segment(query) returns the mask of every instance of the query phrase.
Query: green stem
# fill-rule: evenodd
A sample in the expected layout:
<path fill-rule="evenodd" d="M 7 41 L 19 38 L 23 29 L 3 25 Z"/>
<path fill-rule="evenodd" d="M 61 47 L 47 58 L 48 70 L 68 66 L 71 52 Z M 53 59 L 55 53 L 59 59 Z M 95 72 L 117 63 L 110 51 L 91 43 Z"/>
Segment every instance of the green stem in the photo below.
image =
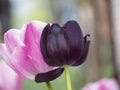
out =
<path fill-rule="evenodd" d="M 48 90 L 53 90 L 52 86 L 50 82 L 46 82 L 46 84 L 48 88 Z"/>
<path fill-rule="evenodd" d="M 71 82 L 70 78 L 69 69 L 68 71 L 68 66 L 66 66 L 64 67 L 65 71 L 65 74 L 66 78 L 67 88 L 68 90 L 72 90 Z"/>

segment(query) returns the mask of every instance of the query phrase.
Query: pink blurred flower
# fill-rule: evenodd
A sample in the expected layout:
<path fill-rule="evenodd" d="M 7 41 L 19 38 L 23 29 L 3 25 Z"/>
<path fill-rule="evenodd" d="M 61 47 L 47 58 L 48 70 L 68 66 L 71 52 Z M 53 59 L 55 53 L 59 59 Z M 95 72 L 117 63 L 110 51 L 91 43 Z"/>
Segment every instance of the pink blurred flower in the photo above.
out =
<path fill-rule="evenodd" d="M 104 78 L 106 79 L 102 79 L 94 83 L 90 83 L 85 86 L 82 90 L 119 90 L 119 86 L 116 80 L 114 79 L 108 79 Z"/>
<path fill-rule="evenodd" d="M 17 73 L 29 79 L 34 80 L 37 82 L 41 82 L 53 80 L 54 79 L 61 75 L 63 71 L 63 68 L 58 68 L 49 66 L 44 60 L 41 53 L 40 46 L 40 42 L 41 34 L 43 30 L 43 28 L 48 24 L 38 21 L 33 21 L 29 23 L 24 25 L 20 30 L 14 29 L 12 29 L 6 32 L 4 36 L 4 40 L 5 44 L 0 44 L 0 54 L 4 60 L 8 63 L 10 67 L 14 69 Z"/>
<path fill-rule="evenodd" d="M 0 60 L 0 90 L 21 90 L 21 86 L 22 82 L 21 84 L 21 78 L 9 67 L 6 63 L 2 61 L 2 63 Z"/>

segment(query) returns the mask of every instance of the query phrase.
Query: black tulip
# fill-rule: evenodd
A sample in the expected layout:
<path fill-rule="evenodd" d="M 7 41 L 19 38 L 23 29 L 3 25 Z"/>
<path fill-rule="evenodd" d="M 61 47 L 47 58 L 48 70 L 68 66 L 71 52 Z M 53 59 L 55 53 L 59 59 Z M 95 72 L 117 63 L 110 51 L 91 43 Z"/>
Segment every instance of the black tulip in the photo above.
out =
<path fill-rule="evenodd" d="M 81 29 L 79 25 L 76 21 L 69 21 L 62 26 L 64 27 L 61 27 L 57 24 L 51 24 L 53 25 L 47 24 L 43 31 L 41 38 L 40 44 L 43 57 L 45 60 L 45 61 L 48 65 L 55 66 L 65 66 L 63 65 L 77 66 L 83 63 L 85 60 L 88 54 L 89 47 L 90 41 L 86 39 L 88 38 L 86 37 L 90 36 L 88 34 L 84 37 L 82 33 Z"/>

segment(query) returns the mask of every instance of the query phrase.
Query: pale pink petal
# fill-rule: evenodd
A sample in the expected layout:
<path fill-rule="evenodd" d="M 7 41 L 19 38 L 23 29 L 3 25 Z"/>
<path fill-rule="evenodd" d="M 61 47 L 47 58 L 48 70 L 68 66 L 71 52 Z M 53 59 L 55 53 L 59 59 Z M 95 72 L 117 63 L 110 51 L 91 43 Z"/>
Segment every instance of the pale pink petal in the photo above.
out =
<path fill-rule="evenodd" d="M 82 90 L 98 90 L 98 85 L 95 83 L 90 83 L 86 85 Z"/>
<path fill-rule="evenodd" d="M 46 25 L 46 23 L 35 21 L 33 21 L 25 25 L 24 26 L 22 29 L 22 34 L 23 36 L 22 37 L 24 38 L 23 42 L 27 45 L 32 45 L 39 44 L 41 36 L 43 30 Z"/>
<path fill-rule="evenodd" d="M 34 75 L 35 73 L 38 74 L 36 73 L 46 72 L 52 69 L 52 68 L 45 63 L 42 56 L 40 49 L 40 40 L 42 31 L 46 24 L 46 23 L 35 21 L 33 21 L 29 23 L 22 28 L 21 37 L 23 37 L 23 41 L 25 45 L 26 46 L 19 48 L 21 47 L 17 47 L 16 51 L 14 55 L 14 58 L 15 56 L 18 60 L 19 63 L 20 61 L 20 65 L 25 69 L 30 72 L 31 71 Z M 22 60 L 21 57 L 24 58 L 26 58 Z M 21 54 L 22 56 L 19 55 Z"/>
<path fill-rule="evenodd" d="M 22 80 L 21 77 L 18 76 L 6 63 L 2 61 L 1 63 L 0 61 L 0 90 L 21 90 L 21 83 L 22 85 L 21 80 Z"/>
<path fill-rule="evenodd" d="M 26 48 L 24 52 L 26 52 L 26 55 L 30 57 L 32 58 L 30 59 L 34 62 L 32 63 L 34 66 L 39 71 L 44 70 L 44 67 L 42 70 L 41 68 L 43 65 L 46 69 L 46 65 L 47 67 L 48 65 L 47 66 L 43 59 L 40 49 L 40 40 L 42 31 L 46 24 L 41 22 L 35 21 L 32 22 L 28 24 L 27 25 L 25 29 L 26 30 L 24 34 L 24 40 L 23 40 L 25 44 L 25 48 Z"/>
<path fill-rule="evenodd" d="M 6 46 L 6 44 L 0 44 L 0 56 L 12 67 L 11 55 Z"/>
<path fill-rule="evenodd" d="M 119 86 L 116 80 L 114 79 L 108 79 L 104 78 L 106 79 L 99 80 L 98 84 L 99 82 L 99 89 L 102 90 L 119 90 Z"/>
<path fill-rule="evenodd" d="M 19 45 L 23 46 L 24 45 L 20 37 L 20 30 L 12 29 L 10 30 L 9 31 L 5 33 L 4 37 L 5 43 L 10 53 L 12 53 L 12 52 L 16 46 L 21 46 Z"/>
<path fill-rule="evenodd" d="M 37 21 L 33 21 L 23 26 L 21 30 L 17 30 L 13 29 L 7 32 L 6 33 L 4 37 L 5 41 L 5 44 L 0 44 L 0 54 L 5 61 L 18 73 L 22 76 L 23 76 L 29 79 L 34 80 L 36 75 L 39 73 L 42 73 L 47 72 L 56 68 L 57 67 L 52 67 L 46 64 L 44 60 L 43 59 L 40 49 L 40 40 L 42 31 L 46 24 L 46 23 L 41 22 Z"/>
<path fill-rule="evenodd" d="M 30 52 L 26 49 L 28 48 L 22 47 L 16 47 L 16 49 L 15 49 L 13 54 L 12 54 L 15 59 L 14 62 L 15 67 L 19 69 L 21 69 L 28 72 L 34 74 L 32 75 L 36 75 L 37 71 L 37 70 L 34 65 L 35 62 L 31 59 L 33 58 L 26 53 Z M 24 73 L 23 72 L 23 74 L 24 74 Z M 25 72 L 25 74 L 26 74 L 26 73 Z"/>
<path fill-rule="evenodd" d="M 31 73 L 34 75 L 36 75 L 38 73 L 46 72 L 52 68 L 46 64 L 43 59 L 42 56 L 41 57 L 39 51 L 37 54 L 36 52 L 38 51 L 33 50 L 35 51 L 32 50 L 28 47 L 17 47 L 13 54 L 12 54 L 14 58 L 15 56 L 16 60 L 14 62 L 17 68 L 19 66 L 22 66 L 17 69 L 22 68 Z M 34 54 L 35 56 L 36 57 L 33 56 Z M 37 55 L 39 56 L 36 56 Z"/>
<path fill-rule="evenodd" d="M 30 22 L 30 23 L 26 24 L 21 29 L 20 31 L 21 31 L 20 37 L 24 39 L 22 40 L 23 42 L 26 43 L 26 42 L 24 42 L 25 41 L 25 38 L 33 41 L 33 39 L 31 37 L 33 37 L 35 39 L 34 42 L 38 42 L 40 39 L 43 29 L 46 26 L 46 23 L 43 22 L 40 22 L 40 21 L 32 21 L 32 22 Z M 30 35 L 30 38 L 29 38 Z M 30 31 L 29 31 L 30 30 Z M 33 33 L 32 32 L 33 32 Z M 26 35 L 27 34 L 27 35 Z M 33 35 L 32 34 L 33 34 Z M 31 35 L 32 35 L 32 36 Z M 39 38 L 38 37 L 39 37 Z"/>
<path fill-rule="evenodd" d="M 119 90 L 119 86 L 116 80 L 114 79 L 108 79 L 104 78 L 106 79 L 102 79 L 94 83 L 89 83 L 81 90 Z"/>
<path fill-rule="evenodd" d="M 19 67 L 20 64 L 16 62 L 18 60 L 12 56 L 12 54 L 11 55 L 7 48 L 7 49 L 5 44 L 0 44 L 0 54 L 2 57 L 5 60 L 11 68 L 14 69 L 16 73 L 20 74 L 22 76 L 29 78 L 29 79 L 34 79 L 34 76 L 32 75 L 32 73 L 29 73 L 29 72 L 24 70 L 23 68 L 22 69 Z M 22 67 L 22 66 L 21 67 Z"/>

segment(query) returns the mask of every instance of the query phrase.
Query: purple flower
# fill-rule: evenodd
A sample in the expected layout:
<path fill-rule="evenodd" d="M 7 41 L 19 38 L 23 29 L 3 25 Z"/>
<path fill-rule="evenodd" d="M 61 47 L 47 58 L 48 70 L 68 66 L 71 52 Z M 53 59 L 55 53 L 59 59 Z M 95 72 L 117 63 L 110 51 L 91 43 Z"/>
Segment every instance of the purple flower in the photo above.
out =
<path fill-rule="evenodd" d="M 90 83 L 85 86 L 82 90 L 119 90 L 119 86 L 116 80 L 114 79 L 108 79 L 104 78 L 106 79 L 102 79 L 94 83 Z"/>
<path fill-rule="evenodd" d="M 21 90 L 22 81 L 21 77 L 18 76 L 6 63 L 2 61 L 0 61 L 0 90 Z"/>
<path fill-rule="evenodd" d="M 37 82 L 45 82 L 50 81 L 56 78 L 62 74 L 63 70 L 63 68 L 52 67 L 50 66 L 45 62 L 41 53 L 40 44 L 40 40 L 43 29 L 47 24 L 42 22 L 37 21 L 33 21 L 29 23 L 24 25 L 20 30 L 14 29 L 12 29 L 6 32 L 4 36 L 4 42 L 6 43 L 0 44 L 0 54 L 4 60 L 8 63 L 10 67 L 14 69 L 14 71 L 15 71 L 22 76 L 32 80 L 35 80 Z"/>
<path fill-rule="evenodd" d="M 51 24 L 53 25 L 47 24 L 47 25 L 44 29 L 42 34 L 40 44 L 42 53 L 45 60 L 48 65 L 53 66 L 62 66 L 66 65 L 75 66 L 81 65 L 85 60 L 88 54 L 88 51 L 90 42 L 91 41 L 87 40 L 87 36 L 90 36 L 88 35 L 87 35 L 84 37 L 80 28 L 80 27 L 76 21 L 69 21 L 62 26 L 64 27 L 62 27 L 57 24 Z"/>

